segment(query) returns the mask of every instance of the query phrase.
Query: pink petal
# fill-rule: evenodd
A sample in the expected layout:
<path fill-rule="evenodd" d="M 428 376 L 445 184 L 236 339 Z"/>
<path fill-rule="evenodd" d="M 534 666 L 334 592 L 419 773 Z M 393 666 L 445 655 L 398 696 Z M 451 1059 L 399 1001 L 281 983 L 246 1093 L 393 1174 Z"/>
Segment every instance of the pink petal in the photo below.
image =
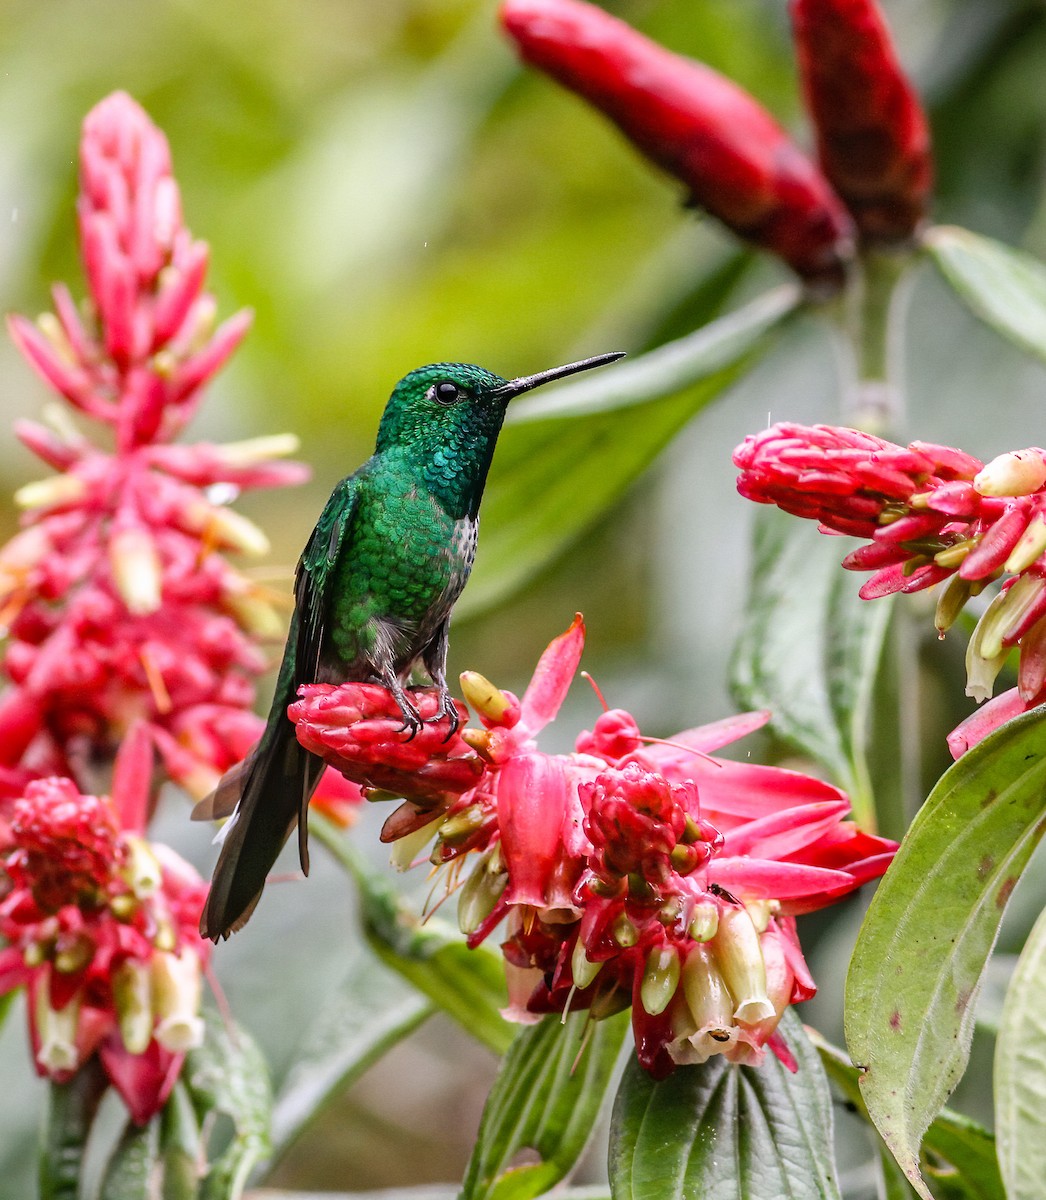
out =
<path fill-rule="evenodd" d="M 783 768 L 726 760 L 717 760 L 713 763 L 700 759 L 693 759 L 689 775 L 698 785 L 702 815 L 716 825 L 719 815 L 749 819 L 759 818 L 796 805 L 846 800 L 845 793 L 825 781 Z"/>
<path fill-rule="evenodd" d="M 856 884 L 852 876 L 844 872 L 800 864 L 742 857 L 736 858 L 719 857 L 713 860 L 708 867 L 708 879 L 743 900 L 762 899 L 794 900 L 834 898 L 854 888 Z"/>
<path fill-rule="evenodd" d="M 572 814 L 580 821 L 580 812 L 573 814 L 573 807 L 581 808 L 563 759 L 539 753 L 513 756 L 501 771 L 497 784 L 498 816 L 502 851 L 509 879 L 506 897 L 509 904 L 527 904 L 539 908 L 570 906 L 554 895 L 560 874 L 557 869 L 563 856 L 563 829 Z"/>
<path fill-rule="evenodd" d="M 566 632 L 553 639 L 542 655 L 521 701 L 521 725 L 527 734 L 534 734 L 554 719 L 565 697 L 579 665 L 585 641 L 585 625 L 579 612 Z"/>
<path fill-rule="evenodd" d="M 796 806 L 749 822 L 727 833 L 722 852 L 730 856 L 753 855 L 768 859 L 779 859 L 792 854 L 816 841 L 827 831 L 838 824 L 840 818 L 850 810 L 849 800 L 844 797 L 837 800 Z"/>

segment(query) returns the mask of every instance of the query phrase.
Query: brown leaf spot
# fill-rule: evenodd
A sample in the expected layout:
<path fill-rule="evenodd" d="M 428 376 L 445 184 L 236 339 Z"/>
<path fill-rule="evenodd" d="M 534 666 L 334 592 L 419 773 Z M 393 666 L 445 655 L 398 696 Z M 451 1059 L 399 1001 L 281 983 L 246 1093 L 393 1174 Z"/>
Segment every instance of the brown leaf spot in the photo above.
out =
<path fill-rule="evenodd" d="M 977 868 L 977 876 L 982 880 L 989 876 L 994 868 L 995 863 L 993 855 L 984 855 L 980 861 Z"/>
<path fill-rule="evenodd" d="M 896 1008 L 891 1014 L 889 1022 L 891 1029 L 899 1031 L 901 1028 L 901 1012 Z"/>
<path fill-rule="evenodd" d="M 1004 881 L 997 894 L 996 899 L 996 906 L 1001 909 L 1005 907 L 1017 882 L 1017 877 L 1011 875 Z"/>

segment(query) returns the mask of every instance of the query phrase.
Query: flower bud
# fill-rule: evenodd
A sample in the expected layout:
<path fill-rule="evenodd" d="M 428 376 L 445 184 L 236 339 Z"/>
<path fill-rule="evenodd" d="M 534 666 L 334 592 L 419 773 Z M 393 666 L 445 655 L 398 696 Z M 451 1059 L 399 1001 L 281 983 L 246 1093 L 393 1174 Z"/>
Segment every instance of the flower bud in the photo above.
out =
<path fill-rule="evenodd" d="M 477 713 L 484 725 L 511 728 L 518 723 L 521 713 L 519 700 L 511 693 L 497 688 L 487 679 L 477 672 L 467 671 L 459 675 L 463 696 L 467 704 Z"/>
<path fill-rule="evenodd" d="M 680 978 L 680 957 L 674 946 L 668 944 L 651 949 L 648 955 L 640 988 L 640 997 L 643 1009 L 650 1015 L 655 1016 L 663 1012 L 675 994 Z"/>
<path fill-rule="evenodd" d="M 579 937 L 572 952 L 571 963 L 571 973 L 574 984 L 580 989 L 587 988 L 596 978 L 604 965 L 602 961 L 594 962 L 588 958 L 584 942 Z"/>
<path fill-rule="evenodd" d="M 1016 497 L 1029 495 L 1039 490 L 1046 482 L 1046 461 L 1041 450 L 1034 447 L 1022 450 L 1005 453 L 988 462 L 973 479 L 973 486 L 980 495 L 992 497 Z"/>
<path fill-rule="evenodd" d="M 203 1044 L 204 1024 L 199 1012 L 202 988 L 200 959 L 190 947 L 183 947 L 179 954 L 158 952 L 152 959 L 153 1010 L 157 1019 L 155 1034 L 157 1042 L 172 1053 L 181 1053 Z"/>
<path fill-rule="evenodd" d="M 162 567 L 154 540 L 146 528 L 138 525 L 129 525 L 117 531 L 109 541 L 109 556 L 114 585 L 130 613 L 142 617 L 160 609 L 162 588 Z"/>
<path fill-rule="evenodd" d="M 1031 519 L 1003 566 L 1004 571 L 1015 574 L 1023 572 L 1040 558 L 1046 550 L 1046 519 L 1040 511 Z"/>
<path fill-rule="evenodd" d="M 153 895 L 160 889 L 162 882 L 162 869 L 148 842 L 141 838 L 133 835 L 127 835 L 126 841 L 130 852 L 128 860 L 123 872 L 125 878 L 137 898 L 144 899 Z"/>
<path fill-rule="evenodd" d="M 688 936 L 695 941 L 702 943 L 710 941 L 716 935 L 719 924 L 719 906 L 712 901 L 705 900 L 697 903 L 694 907 L 688 927 Z"/>
<path fill-rule="evenodd" d="M 73 504 L 83 499 L 86 493 L 86 485 L 78 476 L 71 474 L 53 476 L 26 484 L 15 491 L 13 499 L 18 506 L 25 509 L 44 508 Z"/>
<path fill-rule="evenodd" d="M 397 871 L 405 871 L 411 868 L 424 847 L 438 834 L 446 819 L 442 812 L 434 819 L 415 829 L 393 840 L 390 855 L 390 863 Z"/>
<path fill-rule="evenodd" d="M 576 0 L 504 0 L 501 21 L 527 62 L 541 69 L 600 109 L 646 156 L 685 184 L 692 200 L 747 239 L 779 255 L 804 278 L 834 287 L 842 281 L 844 260 L 850 252 L 851 219 L 821 173 L 751 96 L 710 68 L 667 51 L 596 6 Z"/>
<path fill-rule="evenodd" d="M 153 1016 L 150 968 L 147 963 L 134 959 L 128 959 L 116 969 L 113 975 L 113 993 L 121 1037 L 128 1052 L 136 1055 L 144 1053 L 153 1037 Z"/>
<path fill-rule="evenodd" d="M 473 869 L 461 891 L 458 904 L 458 921 L 460 932 L 468 935 L 476 932 L 493 911 L 504 892 L 508 881 L 508 876 L 500 866 L 500 860 L 491 851 L 486 854 Z M 492 863 L 497 863 L 498 867 L 492 870 Z"/>
<path fill-rule="evenodd" d="M 800 71 L 807 105 L 816 125 L 819 159 L 822 169 L 851 212 L 864 239 L 891 242 L 910 238 L 924 220 L 933 180 L 928 123 L 918 97 L 898 61 L 887 25 L 875 0 L 792 0 L 791 12 Z"/>

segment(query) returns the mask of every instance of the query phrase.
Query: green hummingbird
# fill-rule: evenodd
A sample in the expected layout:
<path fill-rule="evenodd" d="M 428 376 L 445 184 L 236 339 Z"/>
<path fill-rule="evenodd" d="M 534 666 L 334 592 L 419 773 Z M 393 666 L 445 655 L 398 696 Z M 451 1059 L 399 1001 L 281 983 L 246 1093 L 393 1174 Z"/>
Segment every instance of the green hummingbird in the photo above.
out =
<path fill-rule="evenodd" d="M 302 683 L 376 682 L 388 688 L 401 710 L 405 737 L 414 737 L 423 722 L 405 687 L 419 663 L 441 694 L 436 720 L 447 718 L 450 738 L 459 722 L 445 677 L 450 614 L 470 574 L 476 549 L 479 508 L 496 443 L 511 399 L 543 384 L 617 360 L 624 355 L 609 353 L 509 381 L 473 364 L 437 363 L 413 370 L 395 386 L 381 418 L 374 455 L 335 487 L 301 555 L 295 575 L 295 607 L 267 725 L 256 747 L 192 813 L 197 820 L 231 816 L 219 836 L 223 842 L 199 929 L 214 941 L 241 928 L 253 912 L 273 864 L 297 823 L 300 866 L 308 874 L 307 807 L 325 763 L 300 745 L 286 711 Z"/>

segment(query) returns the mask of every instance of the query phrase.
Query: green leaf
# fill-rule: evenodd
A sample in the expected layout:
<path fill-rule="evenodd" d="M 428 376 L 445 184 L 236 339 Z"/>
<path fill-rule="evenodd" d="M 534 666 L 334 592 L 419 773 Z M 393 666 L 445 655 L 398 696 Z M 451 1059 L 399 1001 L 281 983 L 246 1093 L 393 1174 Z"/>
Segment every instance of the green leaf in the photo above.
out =
<path fill-rule="evenodd" d="M 194 1200 L 198 1193 L 199 1174 L 198 1167 L 202 1154 L 200 1131 L 191 1099 L 184 1083 L 180 1079 L 175 1085 L 161 1115 L 160 1136 L 160 1149 L 163 1159 L 163 1200 Z"/>
<path fill-rule="evenodd" d="M 497 602 L 554 558 L 620 497 L 670 440 L 698 412 L 720 394 L 770 343 L 772 332 L 796 309 L 801 293 L 789 286 L 776 290 L 687 336 L 634 359 L 512 406 L 485 494 L 483 550 L 458 610 L 472 612 Z"/>
<path fill-rule="evenodd" d="M 83 1160 L 90 1131 L 108 1081 L 96 1056 L 92 1056 L 68 1083 L 50 1083 L 39 1165 L 39 1200 L 77 1200 Z"/>
<path fill-rule="evenodd" d="M 780 1026 L 800 1066 L 794 1076 L 770 1053 L 760 1067 L 738 1067 L 718 1055 L 698 1066 L 680 1067 L 664 1080 L 654 1081 L 634 1060 L 628 1065 L 615 1103 L 609 1153 L 611 1188 L 615 1200 L 688 1200 L 693 1197 L 712 1197 L 719 1200 L 836 1200 L 839 1196 L 832 1147 L 832 1108 L 825 1074 L 798 1018 L 789 1010 Z"/>
<path fill-rule="evenodd" d="M 750 596 L 733 662 L 732 684 L 740 701 L 747 706 L 772 710 L 774 730 L 824 765 L 850 795 L 856 820 L 867 830 L 875 827 L 875 807 L 867 760 L 871 702 L 878 667 L 892 611 L 891 599 L 861 601 L 858 580 L 839 566 L 843 552 L 840 539 L 819 534 L 814 525 L 773 509 L 758 512 L 754 529 L 754 553 Z"/>
<path fill-rule="evenodd" d="M 144 1126 L 138 1126 L 129 1121 L 109 1159 L 99 1193 L 99 1200 L 154 1200 L 157 1196 L 157 1171 L 160 1160 L 160 1118 L 154 1118 Z"/>
<path fill-rule="evenodd" d="M 381 961 L 411 983 L 468 1032 L 499 1054 L 506 1052 L 516 1029 L 499 1014 L 508 1002 L 501 956 L 484 945 L 470 950 L 457 929 L 434 917 L 423 921 L 385 877 L 375 872 L 340 830 L 315 812 L 310 817 L 310 828 L 352 876 L 358 887 L 364 929 L 368 942 Z"/>
<path fill-rule="evenodd" d="M 519 1033 L 509 1050 L 486 1103 L 477 1141 L 469 1162 L 461 1194 L 462 1200 L 528 1200 L 549 1190 L 575 1165 L 590 1137 L 614 1073 L 616 1063 L 628 1026 L 628 1013 L 591 1023 L 588 1012 L 577 1012 L 563 1020 L 553 1015 Z"/>
<path fill-rule="evenodd" d="M 1036 258 L 991 239 L 957 227 L 942 226 L 931 229 L 926 239 L 926 246 L 943 277 L 976 316 L 1017 346 L 1041 359 L 1046 359 L 1046 266 Z"/>
<path fill-rule="evenodd" d="M 1045 911 L 1037 921 L 1020 957 L 1007 992 L 995 1053 L 995 1116 L 1001 1172 L 1005 1180 L 1007 1200 L 1032 1200 L 1041 1196 L 1046 1175 L 1046 1140 L 1043 1136 L 1043 1115 L 1046 1111 L 1046 1010 L 1042 1001 L 1046 992 L 1046 915 Z"/>
<path fill-rule="evenodd" d="M 329 1099 L 343 1091 L 376 1060 L 415 1029 L 434 1011 L 434 1006 L 398 976 L 377 962 L 369 952 L 361 947 L 352 953 L 344 982 L 325 1002 L 303 1045 L 296 1052 L 294 1064 L 276 1098 L 272 1121 L 274 1158 L 278 1158 L 321 1111 Z"/>
<path fill-rule="evenodd" d="M 1007 900 L 1043 831 L 1043 793 L 1046 786 L 1045 710 L 1040 708 L 1013 720 L 969 751 L 945 773 L 915 819 L 872 902 L 857 941 L 847 981 L 846 1034 L 851 1056 L 864 1072 L 861 1083 L 868 1113 L 920 1195 L 930 1197 L 919 1171 L 920 1140 L 961 1075 L 968 1057 L 977 993 Z"/>
<path fill-rule="evenodd" d="M 214 1010 L 205 1010 L 205 1038 L 202 1046 L 190 1052 L 183 1067 L 182 1078 L 200 1122 L 213 1113 L 223 1113 L 232 1119 L 234 1134 L 231 1144 L 211 1166 L 203 1181 L 200 1193 L 203 1200 L 239 1200 L 253 1166 L 272 1152 L 269 1132 L 272 1100 L 267 1063 L 254 1041 L 239 1027 L 228 1028 Z"/>
<path fill-rule="evenodd" d="M 934 1179 L 937 1190 L 945 1187 L 972 1200 L 997 1200 L 1004 1192 L 992 1133 L 963 1115 L 944 1107 L 931 1123 L 923 1139 L 924 1150 L 932 1157 L 924 1166 L 926 1174 Z M 867 1120 L 868 1114 L 860 1082 L 860 1073 L 843 1050 L 830 1044 L 811 1030 L 811 1039 L 818 1051 L 830 1081 Z M 914 1194 L 906 1180 L 903 1190 L 897 1190 L 895 1176 L 906 1178 L 893 1157 L 884 1149 L 883 1172 L 889 1195 L 909 1196 Z"/>

